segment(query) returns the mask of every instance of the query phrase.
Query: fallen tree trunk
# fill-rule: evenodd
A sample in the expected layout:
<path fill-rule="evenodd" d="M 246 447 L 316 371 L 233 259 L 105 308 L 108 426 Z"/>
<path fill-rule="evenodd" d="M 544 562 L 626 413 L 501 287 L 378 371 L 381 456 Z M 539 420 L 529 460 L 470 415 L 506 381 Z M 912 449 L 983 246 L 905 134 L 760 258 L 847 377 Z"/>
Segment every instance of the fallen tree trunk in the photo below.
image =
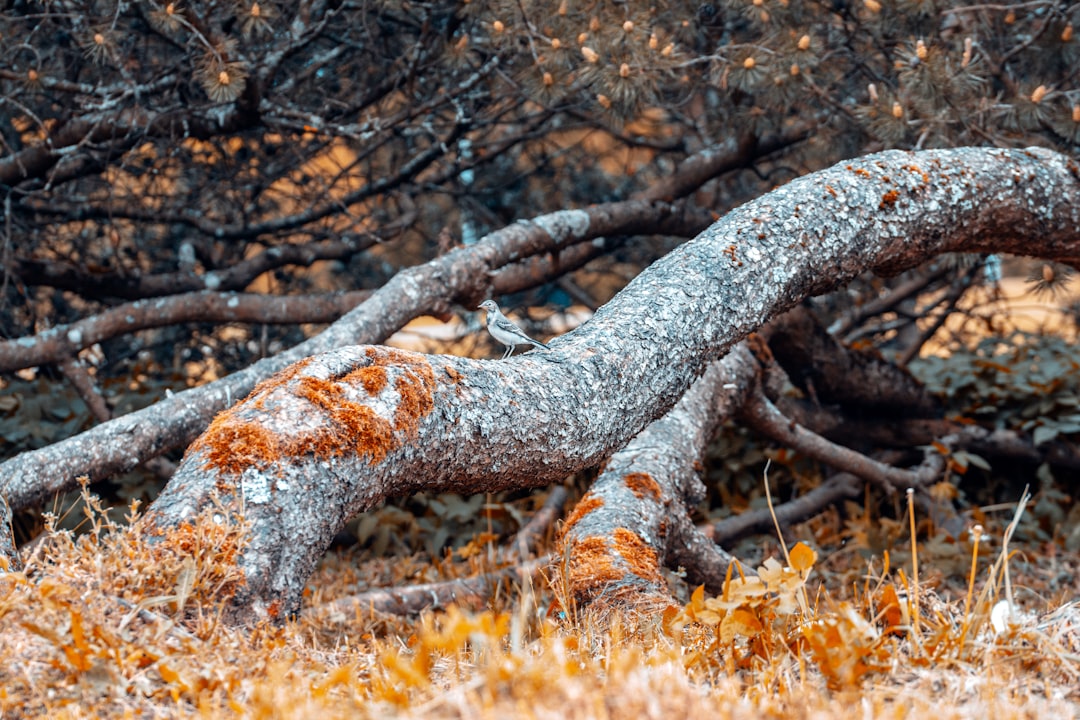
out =
<path fill-rule="evenodd" d="M 402 272 L 318 336 L 215 382 L 172 395 L 144 409 L 125 415 L 55 444 L 17 456 L 0 465 L 0 490 L 14 510 L 27 507 L 53 494 L 74 488 L 80 475 L 96 480 L 131 470 L 147 460 L 173 449 L 183 447 L 207 427 L 214 415 L 248 393 L 258 383 L 304 357 L 353 342 L 379 342 L 419 315 L 447 313 L 454 302 L 482 294 L 495 280 L 490 276 L 501 268 L 514 269 L 516 261 L 544 253 L 552 253 L 584 241 L 622 232 L 679 232 L 683 223 L 701 226 L 694 214 L 661 202 L 627 201 L 576 211 L 562 211 L 534 219 L 533 223 L 518 223 L 491 234 L 484 243 L 457 250 L 428 263 Z"/>
<path fill-rule="evenodd" d="M 666 181 L 635 195 L 633 199 L 550 213 L 494 231 L 479 242 L 401 272 L 323 332 L 301 344 L 212 383 L 172 395 L 148 407 L 110 421 L 50 446 L 27 452 L 0 464 L 0 492 L 15 511 L 32 505 L 54 494 L 75 488 L 81 475 L 93 481 L 131 470 L 148 460 L 189 443 L 208 426 L 214 415 L 251 391 L 256 384 L 298 360 L 345 344 L 381 342 L 417 316 L 449 313 L 454 303 L 474 304 L 493 291 L 512 292 L 546 281 L 544 269 L 561 272 L 592 256 L 581 249 L 583 243 L 623 234 L 669 234 L 691 237 L 707 226 L 712 216 L 688 204 L 673 205 L 666 200 L 685 196 L 712 177 L 743 167 L 805 138 L 807 129 L 796 128 L 762 141 L 750 137 L 731 147 L 707 149 L 686 159 Z M 49 333 L 15 342 L 27 355 L 55 339 Z M 73 351 L 84 341 L 82 327 L 72 327 L 66 332 Z"/>
<path fill-rule="evenodd" d="M 869 269 L 896 274 L 943 252 L 1016 252 L 1076 264 L 1080 254 L 1080 171 L 1071 159 L 1048 150 L 969 149 L 879 153 L 798 179 L 728 214 L 695 239 L 654 264 L 579 329 L 552 341 L 552 349 L 505 362 L 413 354 L 376 347 L 345 347 L 302 361 L 258 387 L 244 402 L 219 416 L 189 451 L 176 474 L 138 527 L 147 533 L 184 522 L 211 505 L 241 511 L 251 530 L 240 562 L 248 582 L 233 601 L 233 620 L 279 619 L 298 610 L 306 577 L 345 520 L 390 498 L 419 491 L 491 492 L 546 484 L 603 460 L 672 406 L 706 367 L 749 333 L 805 297 L 829 291 Z"/>

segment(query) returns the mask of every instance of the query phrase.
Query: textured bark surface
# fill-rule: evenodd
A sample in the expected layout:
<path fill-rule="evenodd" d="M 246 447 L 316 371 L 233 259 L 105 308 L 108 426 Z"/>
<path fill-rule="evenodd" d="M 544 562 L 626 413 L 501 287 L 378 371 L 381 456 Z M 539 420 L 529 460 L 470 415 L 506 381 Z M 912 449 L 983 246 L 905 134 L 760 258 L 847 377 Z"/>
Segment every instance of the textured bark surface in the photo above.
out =
<path fill-rule="evenodd" d="M 668 413 L 651 424 L 611 457 L 594 483 L 563 526 L 557 554 L 561 562 L 554 575 L 562 590 L 556 595 L 569 598 L 579 605 L 593 605 L 627 601 L 631 596 L 668 595 L 660 567 L 684 567 L 690 584 L 705 584 L 713 592 L 719 591 L 731 558 L 697 530 L 689 517 L 689 509 L 703 500 L 706 490 L 699 477 L 706 448 L 721 421 L 737 412 L 752 391 L 759 368 L 751 353 L 741 343 L 703 374 Z"/>
<path fill-rule="evenodd" d="M 0 498 L 0 573 L 11 571 L 18 571 L 22 569 L 22 562 L 14 541 L 11 524 L 12 516 L 10 508 L 1 495 Z"/>
<path fill-rule="evenodd" d="M 481 243 L 454 251 L 425 264 L 401 272 L 358 307 L 349 312 L 322 333 L 301 344 L 215 382 L 167 397 L 144 409 L 107 422 L 64 441 L 20 455 L 0 465 L 0 491 L 15 510 L 27 507 L 53 494 L 74 488 L 80 475 L 92 481 L 130 470 L 147 460 L 190 443 L 209 424 L 213 416 L 250 392 L 258 383 L 304 357 L 354 343 L 376 343 L 388 337 L 418 315 L 447 313 L 456 301 L 473 308 L 494 284 L 509 292 L 517 289 L 498 282 L 499 269 L 517 270 L 521 261 L 610 235 L 629 233 L 669 233 L 678 235 L 702 226 L 699 215 L 665 203 L 635 200 L 553 213 L 506 227 L 487 236 Z M 55 342 L 55 337 L 45 334 L 15 343 Z M 522 276 L 511 279 L 520 282 L 536 282 L 534 277 Z M 729 163 L 743 162 L 741 156 L 728 156 Z"/>
<path fill-rule="evenodd" d="M 29 337 L 0 341 L 0 372 L 57 362 L 76 355 L 82 350 L 110 338 L 140 330 L 190 322 L 244 322 L 274 324 L 289 324 L 301 322 L 328 323 L 336 321 L 369 296 L 370 290 L 317 295 L 273 296 L 251 293 L 200 291 L 164 298 L 127 303 L 72 323 L 54 326 Z"/>
<path fill-rule="evenodd" d="M 869 268 L 898 273 L 945 251 L 1014 252 L 1069 262 L 1080 258 L 1080 170 L 1072 159 L 1046 150 L 963 149 L 879 153 L 801 178 L 728 214 L 693 241 L 652 265 L 581 328 L 551 341 L 552 349 L 501 362 L 402 353 L 379 348 L 343 347 L 290 368 L 220 419 L 192 449 L 144 521 L 152 527 L 181 522 L 211 502 L 242 508 L 253 529 L 241 561 L 249 582 L 236 604 L 236 618 L 279 617 L 298 609 L 304 580 L 338 528 L 349 516 L 387 498 L 417 490 L 479 492 L 542 485 L 601 461 L 674 405 L 701 372 L 747 334 L 807 296 L 831 290 Z M 395 280 L 409 298 L 437 292 L 408 275 Z M 568 237 L 586 230 L 572 225 L 544 233 Z M 434 281 L 454 282 L 452 264 Z M 395 308 L 386 307 L 385 324 L 394 325 Z"/>
<path fill-rule="evenodd" d="M 301 358 L 347 344 L 380 342 L 418 316 L 447 314 L 456 302 L 472 308 L 483 298 L 533 287 L 578 266 L 606 250 L 605 237 L 657 234 L 693 237 L 712 222 L 711 214 L 689 205 L 672 206 L 666 199 L 685 196 L 712 177 L 753 164 L 756 160 L 804 139 L 807 129 L 795 128 L 759 141 L 751 137 L 727 146 L 707 149 L 684 160 L 668 179 L 626 201 L 551 213 L 492 232 L 476 244 L 399 273 L 395 278 L 316 337 L 213 383 L 176 394 L 146 408 L 42 449 L 22 454 L 0 465 L 0 492 L 18 510 L 53 494 L 72 489 L 81 475 L 96 480 L 129 470 L 163 453 L 185 446 L 207 427 L 214 415 L 251 391 L 256 384 Z M 0 345 L 0 366 L 17 367 L 75 352 L 94 343 L 90 337 L 108 335 L 121 323 L 132 328 L 184 315 L 174 300 L 136 303 L 105 316 Z M 210 314 L 243 315 L 243 301 L 199 292 L 197 303 L 207 304 Z M 290 259 L 273 248 L 243 266 L 251 271 Z M 320 245 L 308 255 L 337 253 L 341 248 L 333 243 Z M 175 278 L 165 278 L 162 283 L 168 287 Z"/>

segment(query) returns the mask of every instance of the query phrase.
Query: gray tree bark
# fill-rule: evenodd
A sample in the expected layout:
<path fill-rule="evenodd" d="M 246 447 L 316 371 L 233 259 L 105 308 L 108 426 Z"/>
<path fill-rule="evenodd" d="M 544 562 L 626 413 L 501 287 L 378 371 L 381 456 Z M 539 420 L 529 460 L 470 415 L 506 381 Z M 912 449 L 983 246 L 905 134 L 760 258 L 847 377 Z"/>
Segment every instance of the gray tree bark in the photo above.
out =
<path fill-rule="evenodd" d="M 606 462 L 600 475 L 564 524 L 555 556 L 561 559 L 554 575 L 558 590 L 555 596 L 578 607 L 587 606 L 600 613 L 620 604 L 651 606 L 650 597 L 663 598 L 670 596 L 660 571 L 662 566 L 687 570 L 687 579 L 692 585 L 703 584 L 712 592 L 720 592 L 731 557 L 708 539 L 693 523 L 688 511 L 705 497 L 706 488 L 699 478 L 706 449 L 723 420 L 737 413 L 752 392 L 760 368 L 745 343 L 738 344 L 720 361 L 712 363 L 669 412 L 649 425 Z"/>
<path fill-rule="evenodd" d="M 879 153 L 800 178 L 726 215 L 695 239 L 648 268 L 581 328 L 551 341 L 552 348 L 502 362 L 408 353 L 377 347 L 349 346 L 300 362 L 259 387 L 242 403 L 221 415 L 189 451 L 173 479 L 143 519 L 144 532 L 179 523 L 212 504 L 241 511 L 250 526 L 249 543 L 240 559 L 248 584 L 234 600 L 234 619 L 280 618 L 299 609 L 304 582 L 335 533 L 348 518 L 389 498 L 419 491 L 490 492 L 543 485 L 600 462 L 673 406 L 702 371 L 749 333 L 804 298 L 836 288 L 868 269 L 896 274 L 943 252 L 1015 252 L 1075 264 L 1080 255 L 1080 171 L 1069 157 L 1044 150 L 968 149 Z"/>
<path fill-rule="evenodd" d="M 577 210 L 565 210 L 522 221 L 489 234 L 479 242 L 404 271 L 318 335 L 301 344 L 208 385 L 178 393 L 144 409 L 113 420 L 61 442 L 20 455 L 0 464 L 0 491 L 14 510 L 24 508 L 56 493 L 73 489 L 82 475 L 93 481 L 133 469 L 143 462 L 189 443 L 208 426 L 214 415 L 251 391 L 256 384 L 302 358 L 350 343 L 379 343 L 419 315 L 448 313 L 456 302 L 473 307 L 492 292 L 512 292 L 541 283 L 552 273 L 572 269 L 592 255 L 588 240 L 599 244 L 595 252 L 602 252 L 602 238 L 619 235 L 666 234 L 693 237 L 712 220 L 707 213 L 686 204 L 673 205 L 668 200 L 685 196 L 711 178 L 742 167 L 805 138 L 806 128 L 797 128 L 761 141 L 751 137 L 725 148 L 709 148 L 686 159 L 668 179 L 626 201 L 606 203 Z M 88 324 L 66 327 L 62 341 L 53 332 L 14 341 L 14 345 L 0 350 L 0 361 L 45 355 L 59 342 L 69 351 L 81 349 L 96 330 Z"/>

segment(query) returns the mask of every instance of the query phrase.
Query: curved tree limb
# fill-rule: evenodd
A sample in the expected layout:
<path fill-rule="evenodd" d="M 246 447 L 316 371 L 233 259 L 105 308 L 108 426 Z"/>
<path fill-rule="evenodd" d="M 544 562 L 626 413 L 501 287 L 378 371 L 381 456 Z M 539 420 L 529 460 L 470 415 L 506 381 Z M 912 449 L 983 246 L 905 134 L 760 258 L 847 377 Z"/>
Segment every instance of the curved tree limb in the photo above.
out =
<path fill-rule="evenodd" d="M 234 619 L 281 618 L 298 610 L 305 580 L 344 520 L 393 496 L 425 491 L 483 492 L 542 485 L 603 460 L 676 402 L 710 361 L 725 354 L 739 340 L 803 298 L 835 288 L 869 268 L 894 274 L 946 251 L 1021 252 L 1055 259 L 1075 255 L 1080 236 L 1080 170 L 1070 158 L 1045 150 L 966 149 L 879 153 L 801 178 L 729 213 L 703 234 L 654 264 L 580 328 L 551 342 L 552 349 L 502 363 L 413 354 L 372 347 L 344 347 L 299 363 L 255 390 L 247 400 L 222 415 L 190 450 L 171 481 L 139 525 L 147 532 L 185 521 L 212 502 L 242 509 L 252 530 L 240 562 L 248 581 L 234 599 Z M 406 297 L 426 297 L 432 290 L 412 284 Z M 393 289 L 394 281 L 368 301 L 376 305 Z"/>
<path fill-rule="evenodd" d="M 818 487 L 796 498 L 775 507 L 776 519 L 782 527 L 799 523 L 814 517 L 824 509 L 846 498 L 858 498 L 863 482 L 855 476 L 847 473 L 839 473 Z M 757 508 L 721 520 L 708 527 L 703 531 L 710 540 L 720 545 L 729 545 L 742 538 L 756 533 L 775 531 L 773 515 L 768 508 Z"/>
<path fill-rule="evenodd" d="M 247 293 L 231 293 L 200 291 L 162 298 L 142 300 L 123 304 L 75 322 L 56 326 L 30 337 L 0 341 L 0 373 L 60 361 L 65 357 L 76 355 L 83 349 L 116 336 L 141 330 L 189 322 L 236 322 L 281 324 L 334 322 L 371 295 L 371 291 L 356 291 L 331 294 L 276 296 Z"/>
<path fill-rule="evenodd" d="M 289 265 L 307 267 L 320 260 L 346 260 L 376 244 L 377 239 L 373 237 L 277 245 L 224 269 L 201 274 L 188 271 L 142 275 L 100 274 L 70 265 L 41 260 L 15 259 L 10 270 L 28 285 L 43 285 L 71 291 L 88 298 L 117 298 L 135 300 L 208 290 L 223 292 L 243 290 L 261 275 L 271 270 Z"/>
<path fill-rule="evenodd" d="M 746 403 L 740 409 L 739 416 L 749 427 L 766 436 L 809 457 L 877 484 L 889 494 L 908 487 L 917 488 L 925 487 L 943 471 L 944 463 L 940 456 L 932 456 L 916 470 L 904 470 L 890 466 L 828 440 L 784 416 L 759 389 L 748 396 Z M 935 457 L 938 462 L 930 462 Z"/>
<path fill-rule="evenodd" d="M 643 430 L 605 463 L 602 472 L 565 522 L 559 541 L 560 570 L 553 575 L 561 589 L 555 594 L 581 605 L 625 599 L 629 595 L 667 595 L 666 584 L 660 573 L 661 565 L 686 568 L 691 584 L 706 584 L 714 592 L 720 589 L 731 557 L 695 530 L 688 511 L 703 499 L 706 490 L 698 475 L 705 449 L 723 420 L 733 415 L 747 400 L 760 369 L 744 344 L 739 344 L 721 360 L 711 365 L 669 412 Z"/>
<path fill-rule="evenodd" d="M 666 203 L 631 200 L 548 214 L 495 231 L 474 245 L 459 249 L 424 264 L 402 271 L 367 300 L 320 334 L 297 346 L 208 385 L 178 393 L 151 406 L 42 449 L 24 453 L 0 465 L 0 490 L 15 510 L 75 486 L 76 478 L 84 475 L 93 480 L 128 471 L 148 459 L 187 444 L 208 425 L 214 415 L 248 393 L 259 382 L 303 357 L 354 342 L 380 342 L 418 315 L 447 313 L 455 301 L 474 307 L 493 287 L 492 275 L 536 255 L 555 252 L 556 256 L 572 246 L 616 234 L 676 234 L 701 225 L 699 211 Z M 717 173 L 744 166 L 745 159 L 737 152 L 732 152 L 729 165 L 711 164 Z"/>
<path fill-rule="evenodd" d="M 553 556 L 545 555 L 519 564 L 471 577 L 428 583 L 401 588 L 374 589 L 366 592 L 338 599 L 324 606 L 312 609 L 316 612 L 342 615 L 366 612 L 375 612 L 402 615 L 413 615 L 431 608 L 441 608 L 468 600 L 483 601 L 491 597 L 500 584 L 514 581 L 524 584 L 549 567 Z"/>

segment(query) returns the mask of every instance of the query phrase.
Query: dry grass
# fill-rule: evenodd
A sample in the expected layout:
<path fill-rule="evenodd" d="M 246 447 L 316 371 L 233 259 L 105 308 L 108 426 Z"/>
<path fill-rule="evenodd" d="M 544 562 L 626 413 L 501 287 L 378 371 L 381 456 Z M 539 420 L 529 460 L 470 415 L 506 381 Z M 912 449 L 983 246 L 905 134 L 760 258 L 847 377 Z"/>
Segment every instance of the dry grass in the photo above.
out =
<path fill-rule="evenodd" d="M 488 610 L 451 609 L 413 621 L 319 609 L 322 604 L 388 572 L 385 558 L 357 566 L 348 555 L 330 556 L 312 581 L 314 610 L 283 628 L 236 629 L 219 622 L 220 610 L 238 580 L 232 561 L 241 545 L 243 524 L 229 523 L 213 511 L 155 543 L 107 522 L 89 498 L 88 532 L 76 538 L 58 531 L 36 550 L 25 573 L 0 574 L 0 710 L 3 717 L 552 717 L 560 718 L 777 717 L 1070 717 L 1080 710 L 1080 608 L 1063 600 L 1078 597 L 1077 558 L 1057 556 L 1053 546 L 1029 547 L 1009 559 L 1017 615 L 997 632 L 990 623 L 991 608 L 1003 598 L 1002 526 L 983 542 L 971 577 L 949 552 L 974 553 L 970 541 L 944 551 L 933 537 L 920 545 L 922 575 L 917 590 L 911 560 L 892 570 L 825 539 L 817 554 L 804 544 L 791 549 L 786 560 L 763 563 L 760 582 L 733 577 L 724 596 L 709 599 L 699 591 L 663 612 L 629 609 L 618 615 L 544 618 L 550 599 L 546 585 L 493 599 Z"/>

